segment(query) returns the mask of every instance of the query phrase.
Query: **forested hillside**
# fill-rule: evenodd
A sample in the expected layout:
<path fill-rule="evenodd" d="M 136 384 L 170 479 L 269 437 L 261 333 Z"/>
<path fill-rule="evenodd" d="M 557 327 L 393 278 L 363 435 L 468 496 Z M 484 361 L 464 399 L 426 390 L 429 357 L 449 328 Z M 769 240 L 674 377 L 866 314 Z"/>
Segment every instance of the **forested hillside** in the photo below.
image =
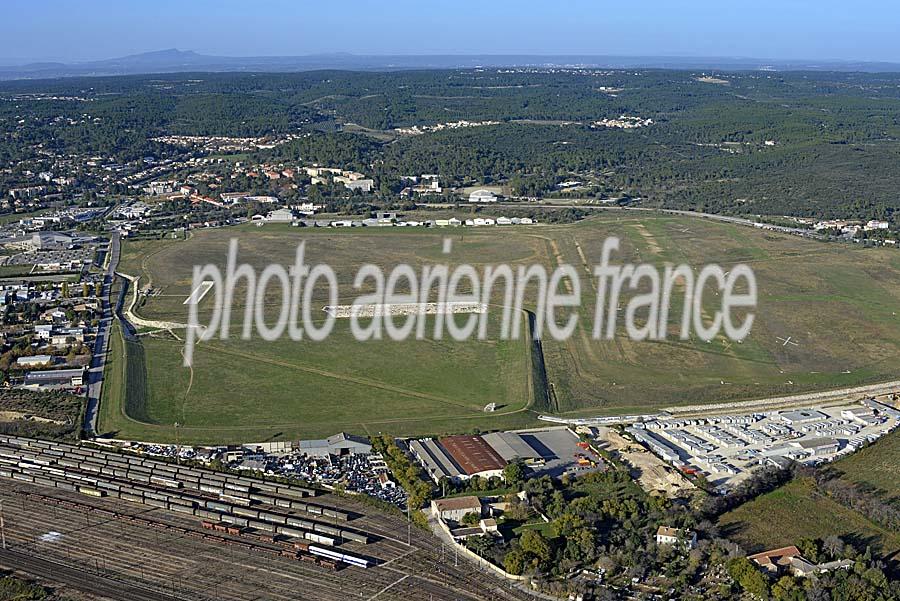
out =
<path fill-rule="evenodd" d="M 380 73 L 325 71 L 289 74 L 188 74 L 7 82 L 0 85 L 0 161 L 8 165 L 23 164 L 44 152 L 91 154 L 126 161 L 172 153 L 172 148 L 151 138 L 167 134 L 249 136 L 308 133 L 261 156 L 357 167 L 375 174 L 381 194 L 396 193 L 400 176 L 434 172 L 450 185 L 502 183 L 521 196 L 545 196 L 558 190 L 557 184 L 574 179 L 584 184 L 583 196 L 625 198 L 648 205 L 733 213 L 896 220 L 900 202 L 900 74 L 748 72 L 714 76 L 683 71 L 511 70 L 472 70 Z M 653 121 L 631 128 L 595 123 L 624 117 Z M 13 166 L 4 177 L 11 186 L 16 174 Z M 464 120 L 475 126 L 449 127 Z"/>

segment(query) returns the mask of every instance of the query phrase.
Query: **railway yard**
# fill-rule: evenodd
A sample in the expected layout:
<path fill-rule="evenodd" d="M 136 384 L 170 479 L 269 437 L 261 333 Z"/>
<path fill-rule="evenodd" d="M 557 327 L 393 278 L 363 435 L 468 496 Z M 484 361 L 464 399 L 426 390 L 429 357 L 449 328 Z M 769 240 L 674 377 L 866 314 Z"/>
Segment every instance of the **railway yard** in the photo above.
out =
<path fill-rule="evenodd" d="M 86 447 L 0 435 L 0 494 L 4 550 L 0 554 L 0 564 L 48 574 L 78 573 L 80 578 L 65 578 L 69 586 L 111 598 L 219 600 L 292 599 L 521 599 L 527 594 L 458 557 L 437 538 L 408 524 L 402 515 L 388 513 L 354 499 L 323 493 L 312 489 Z"/>

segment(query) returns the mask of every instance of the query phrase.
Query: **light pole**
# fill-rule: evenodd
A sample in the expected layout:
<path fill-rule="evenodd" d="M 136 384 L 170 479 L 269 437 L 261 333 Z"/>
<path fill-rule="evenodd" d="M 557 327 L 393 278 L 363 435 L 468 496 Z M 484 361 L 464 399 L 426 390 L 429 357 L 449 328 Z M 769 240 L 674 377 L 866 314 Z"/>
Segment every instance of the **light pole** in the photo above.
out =
<path fill-rule="evenodd" d="M 407 546 L 411 546 L 411 532 L 410 509 L 410 499 L 408 496 L 407 501 L 407 512 L 406 510 L 407 516 Z"/>
<path fill-rule="evenodd" d="M 180 425 L 177 421 L 174 424 L 174 428 L 176 443 L 176 463 L 180 466 L 180 442 L 178 429 Z"/>
<path fill-rule="evenodd" d="M 8 549 L 7 548 L 5 533 L 5 523 L 3 511 L 3 507 L 2 500 L 0 500 L 0 538 L 2 538 L 2 548 L 4 551 Z"/>

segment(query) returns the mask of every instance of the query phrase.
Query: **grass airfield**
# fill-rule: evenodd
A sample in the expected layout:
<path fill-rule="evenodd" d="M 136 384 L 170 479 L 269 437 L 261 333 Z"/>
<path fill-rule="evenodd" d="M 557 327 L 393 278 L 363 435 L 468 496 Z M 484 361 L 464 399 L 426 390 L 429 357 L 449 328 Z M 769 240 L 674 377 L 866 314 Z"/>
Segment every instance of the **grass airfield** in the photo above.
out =
<path fill-rule="evenodd" d="M 353 288 L 353 277 L 364 263 L 374 263 L 388 272 L 397 264 L 408 263 L 418 272 L 425 263 L 472 264 L 479 272 L 486 264 L 544 265 L 549 273 L 560 263 L 571 263 L 580 274 L 582 305 L 579 326 L 568 340 L 542 339 L 546 383 L 529 340 L 500 340 L 498 323 L 502 294 L 494 294 L 488 339 L 477 341 L 426 340 L 357 342 L 350 334 L 346 320 L 338 320 L 333 334 L 324 342 L 230 338 L 199 343 L 192 370 L 181 366 L 183 343 L 168 333 L 144 335 L 130 363 L 145 366 L 127 369 L 119 396 L 130 400 L 102 413 L 101 429 L 131 438 L 172 439 L 176 420 L 182 442 L 230 442 L 326 435 L 340 429 L 362 433 L 423 434 L 526 426 L 544 411 L 567 415 L 644 412 L 665 406 L 758 398 L 896 379 L 900 355 L 900 256 L 894 249 L 868 249 L 842 244 L 827 244 L 776 233 L 693 218 L 615 212 L 573 224 L 512 227 L 429 229 L 373 228 L 346 230 L 294 228 L 277 224 L 197 231 L 188 240 L 126 241 L 119 269 L 153 288 L 154 294 L 143 299 L 135 311 L 143 318 L 186 323 L 193 265 L 215 263 L 223 267 L 230 238 L 240 239 L 240 260 L 261 269 L 271 263 L 292 265 L 297 244 L 306 240 L 306 264 L 327 263 L 337 272 L 341 304 L 372 290 Z M 603 240 L 614 235 L 622 242 L 611 263 L 688 264 L 697 271 L 705 264 L 718 263 L 726 270 L 739 262 L 752 266 L 758 283 L 758 302 L 753 330 L 741 344 L 724 338 L 631 342 L 624 331 L 624 309 L 613 341 L 591 339 L 596 293 L 591 268 L 599 263 Z M 680 315 L 680 296 L 672 303 L 670 330 L 675 332 Z M 702 310 L 712 315 L 721 299 L 706 293 Z M 243 308 L 239 301 L 233 305 L 232 332 L 238 331 Z M 281 305 L 275 294 L 265 297 L 267 316 Z M 201 316 L 207 319 L 212 301 L 209 294 L 199 305 Z M 643 289 L 622 293 L 620 308 Z M 452 239 L 452 253 L 442 253 L 443 238 Z M 328 304 L 323 294 L 313 296 L 313 307 Z M 534 308 L 534 287 L 526 295 L 526 308 Z M 494 414 L 481 411 L 489 401 L 499 405 Z"/>

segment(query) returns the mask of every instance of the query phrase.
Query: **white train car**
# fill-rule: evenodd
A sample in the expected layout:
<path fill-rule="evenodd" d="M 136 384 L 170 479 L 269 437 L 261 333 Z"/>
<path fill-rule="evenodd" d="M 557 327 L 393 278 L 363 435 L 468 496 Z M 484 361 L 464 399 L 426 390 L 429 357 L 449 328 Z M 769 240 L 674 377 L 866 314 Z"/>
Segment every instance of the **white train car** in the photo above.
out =
<path fill-rule="evenodd" d="M 310 553 L 324 558 L 342 562 L 351 565 L 363 568 L 371 567 L 373 563 L 371 560 L 330 549 L 319 547 L 315 545 L 309 545 L 309 551 Z"/>

